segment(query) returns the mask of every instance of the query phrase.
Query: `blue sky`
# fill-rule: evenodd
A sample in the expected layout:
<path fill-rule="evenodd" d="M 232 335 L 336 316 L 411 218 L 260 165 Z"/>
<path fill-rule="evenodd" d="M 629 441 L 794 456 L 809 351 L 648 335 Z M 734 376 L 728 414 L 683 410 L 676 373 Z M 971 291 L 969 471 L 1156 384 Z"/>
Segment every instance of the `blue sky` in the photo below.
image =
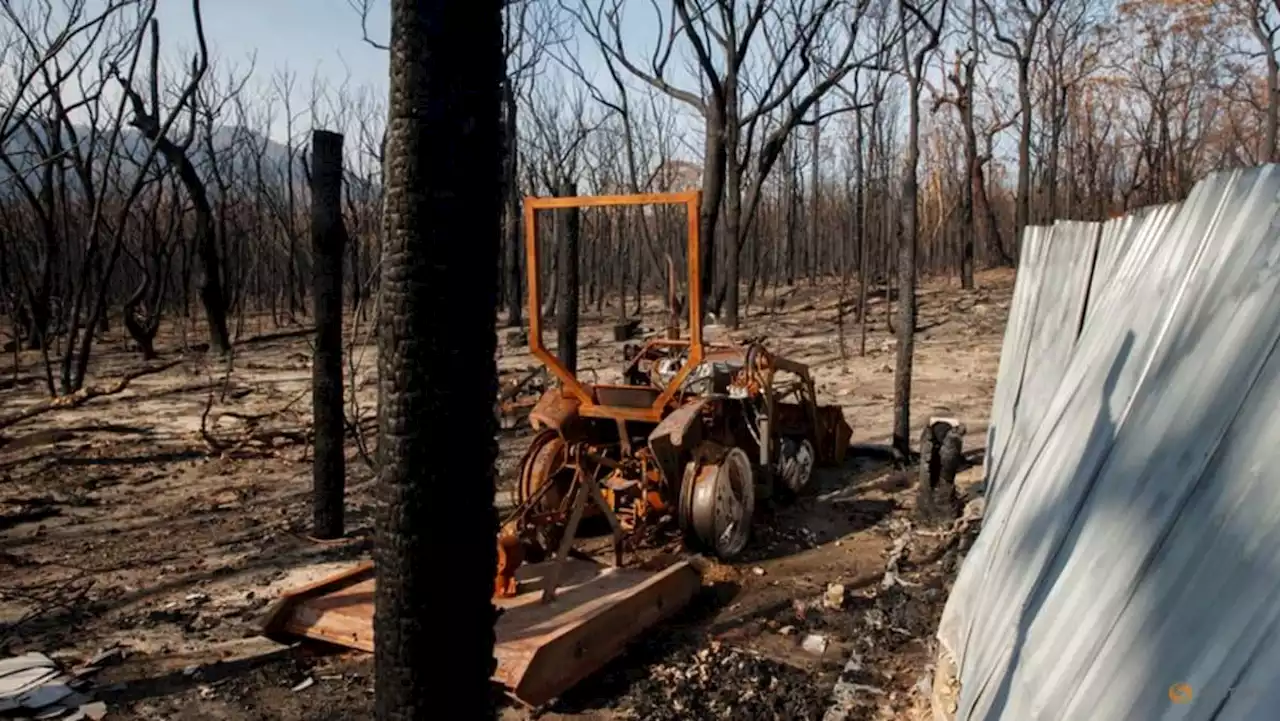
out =
<path fill-rule="evenodd" d="M 366 86 L 380 98 L 386 98 L 388 78 L 387 53 L 363 41 L 359 14 L 349 0 L 205 0 L 201 3 L 206 37 L 219 66 L 247 67 L 250 58 L 255 59 L 254 86 L 267 87 L 273 74 L 287 67 L 297 74 L 296 101 L 305 108 L 313 77 L 318 75 L 332 87 L 347 83 L 353 87 Z M 162 53 L 171 62 L 187 56 L 195 46 L 195 29 L 189 0 L 159 0 L 157 12 L 162 38 Z M 373 0 L 368 24 L 370 36 L 383 44 L 389 36 L 388 0 Z M 579 42 L 577 55 L 589 73 L 599 73 L 604 68 L 590 42 Z M 629 18 L 628 32 L 637 32 L 636 40 L 645 45 L 654 31 L 651 19 L 643 17 Z M 283 119 L 278 119 L 271 134 L 278 139 L 283 136 Z"/>
<path fill-rule="evenodd" d="M 287 67 L 298 74 L 297 100 L 305 107 L 313 75 L 318 73 L 335 87 L 348 78 L 352 86 L 369 86 L 380 97 L 386 97 L 388 77 L 386 52 L 373 48 L 362 40 L 359 16 L 347 0 L 204 0 L 201 5 L 206 37 L 219 62 L 246 68 L 250 58 L 254 58 L 256 84 L 266 85 L 276 71 Z M 195 48 L 195 30 L 190 2 L 186 0 L 159 0 L 157 14 L 159 20 L 164 54 L 172 60 Z M 385 41 L 389 28 L 386 1 L 374 2 L 370 23 L 371 36 Z M 271 134 L 279 138 L 284 132 L 277 126 Z"/>

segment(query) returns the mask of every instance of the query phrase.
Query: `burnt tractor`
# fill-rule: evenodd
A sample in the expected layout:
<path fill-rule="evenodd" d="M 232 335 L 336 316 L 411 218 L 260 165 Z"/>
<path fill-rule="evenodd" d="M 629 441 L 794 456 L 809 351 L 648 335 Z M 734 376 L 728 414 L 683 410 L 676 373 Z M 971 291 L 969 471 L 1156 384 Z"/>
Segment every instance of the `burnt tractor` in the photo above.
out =
<path fill-rule="evenodd" d="M 520 467 L 516 506 L 501 526 L 492 602 L 501 612 L 495 624 L 495 680 L 525 705 L 543 705 L 604 665 L 634 639 L 690 602 L 702 582 L 690 561 L 652 558 L 645 564 L 623 564 L 624 546 L 638 547 L 654 531 L 678 529 L 690 545 L 731 560 L 747 546 L 757 499 L 766 494 L 792 495 L 805 487 L 816 464 L 841 462 L 852 432 L 838 408 L 816 404 L 813 382 L 805 366 L 771 354 L 760 342 L 721 348 L 703 343 L 698 283 L 697 192 L 659 195 L 525 199 L 531 350 L 548 372 L 549 384 L 528 413 L 535 435 Z M 681 338 L 675 319 L 663 338 L 653 338 L 628 352 L 621 384 L 585 383 L 542 346 L 535 221 L 537 208 L 656 204 L 684 204 L 688 220 L 688 338 Z M 312 638 L 372 652 L 376 568 L 365 562 L 285 593 L 265 619 L 265 632 L 271 636 Z M 608 565 L 582 556 L 573 546 L 581 522 L 592 517 L 612 530 L 613 557 Z"/>
<path fill-rule="evenodd" d="M 536 433 L 519 467 L 515 507 L 501 525 L 495 595 L 505 598 L 517 594 L 516 571 L 522 563 L 569 555 L 583 519 L 603 516 L 613 531 L 615 563 L 620 564 L 624 545 L 634 545 L 661 526 L 678 526 L 688 546 L 728 561 L 739 555 L 748 543 L 757 499 L 771 495 L 787 498 L 803 490 L 816 465 L 842 463 L 852 433 L 838 406 L 820 406 L 806 365 L 774 355 L 758 340 L 733 348 L 703 343 L 699 300 L 697 192 L 666 195 L 528 199 L 526 207 L 531 352 L 560 383 L 545 390 L 527 417 Z M 678 327 L 627 350 L 622 384 L 586 383 L 569 370 L 542 345 L 537 256 L 531 208 L 648 203 L 686 203 L 689 215 L 688 338 L 680 338 Z"/>

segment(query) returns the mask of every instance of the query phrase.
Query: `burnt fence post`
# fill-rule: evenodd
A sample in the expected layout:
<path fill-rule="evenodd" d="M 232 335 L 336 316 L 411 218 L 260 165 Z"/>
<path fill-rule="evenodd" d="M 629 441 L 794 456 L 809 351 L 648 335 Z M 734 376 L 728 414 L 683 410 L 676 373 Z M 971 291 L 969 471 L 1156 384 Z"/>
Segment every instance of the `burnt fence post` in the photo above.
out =
<path fill-rule="evenodd" d="M 961 508 L 955 485 L 955 478 L 963 464 L 963 439 L 967 428 L 956 419 L 942 418 L 931 418 L 921 433 L 921 452 L 916 504 L 916 518 L 921 524 L 934 526 L 946 524 L 958 519 Z"/>
<path fill-rule="evenodd" d="M 313 303 L 313 313 L 316 325 L 313 364 L 314 457 L 313 464 L 313 535 L 319 539 L 334 539 L 343 536 L 345 476 L 342 350 L 343 300 L 343 263 L 346 232 L 341 211 L 342 157 L 343 135 L 325 130 L 314 130 L 312 137 L 312 151 L 310 176 Z"/>

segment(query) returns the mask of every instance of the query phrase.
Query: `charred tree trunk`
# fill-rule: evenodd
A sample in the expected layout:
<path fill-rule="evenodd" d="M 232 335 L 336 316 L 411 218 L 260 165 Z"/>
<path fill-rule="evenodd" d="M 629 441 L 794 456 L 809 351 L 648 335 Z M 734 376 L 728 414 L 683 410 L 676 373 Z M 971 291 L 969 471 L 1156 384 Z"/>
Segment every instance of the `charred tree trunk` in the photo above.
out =
<path fill-rule="evenodd" d="M 913 82 L 909 92 L 909 126 L 902 182 L 902 201 L 897 253 L 898 289 L 896 329 L 897 339 L 897 352 L 895 368 L 893 446 L 905 457 L 910 457 L 910 410 L 916 313 L 916 259 L 918 228 L 917 198 L 918 194 L 917 167 L 919 153 L 918 132 L 919 114 L 918 109 L 919 85 Z"/>
<path fill-rule="evenodd" d="M 158 322 L 152 323 L 148 322 L 147 314 L 140 309 L 141 305 L 147 294 L 152 281 L 146 276 L 134 292 L 126 301 L 123 311 L 123 323 L 130 336 L 138 346 L 140 352 L 144 360 L 152 360 L 158 357 L 154 347 L 154 340 L 158 327 Z"/>
<path fill-rule="evenodd" d="M 183 161 L 179 166 L 179 173 L 187 187 L 196 209 L 196 234 L 197 252 L 200 259 L 202 273 L 199 290 L 201 300 L 209 325 L 211 351 L 222 356 L 230 351 L 231 345 L 226 316 L 228 306 L 223 289 L 216 235 L 211 207 L 204 188 L 193 166 L 183 153 Z"/>
<path fill-rule="evenodd" d="M 1021 112 L 1018 145 L 1018 169 L 1015 220 L 1015 236 L 1020 238 L 1024 228 L 1032 222 L 1030 205 L 1031 201 L 1031 174 L 1030 157 L 1031 153 L 1032 107 L 1030 80 L 1030 57 L 1020 57 L 1017 62 L 1018 78 L 1018 93 Z"/>
<path fill-rule="evenodd" d="M 738 159 L 738 152 L 740 129 L 738 124 L 736 103 L 733 99 L 737 91 L 729 91 L 730 109 L 726 114 L 728 121 L 725 128 L 727 168 L 724 207 L 726 260 L 724 294 L 724 322 L 731 329 L 739 329 L 740 264 L 741 250 L 739 238 L 743 221 L 742 212 L 742 182 L 743 168 Z"/>
<path fill-rule="evenodd" d="M 1263 152 L 1263 161 L 1272 163 L 1280 161 L 1280 144 L 1278 144 L 1278 135 L 1280 135 L 1280 59 L 1277 59 L 1275 49 L 1265 53 L 1266 105 L 1266 119 Z"/>
<path fill-rule="evenodd" d="M 350 308 L 353 314 L 363 312 L 363 296 L 364 290 L 362 286 L 361 257 L 360 249 L 362 233 L 362 229 L 358 222 L 354 231 L 355 237 L 347 236 L 347 244 L 350 254 L 350 266 L 351 288 Z"/>
<path fill-rule="evenodd" d="M 814 109 L 814 115 L 815 119 L 810 138 L 811 146 L 811 159 L 809 183 L 809 190 L 810 200 L 809 204 L 807 242 L 810 252 L 810 283 L 814 284 L 819 268 L 819 260 L 818 255 L 820 250 L 819 231 L 819 222 L 820 176 L 819 171 L 820 157 L 820 141 L 821 137 L 820 122 L 821 115 L 819 105 L 815 102 Z"/>
<path fill-rule="evenodd" d="M 289 312 L 291 322 L 296 322 L 301 306 L 303 292 L 298 281 L 297 234 L 295 226 L 295 192 L 294 165 L 296 158 L 293 142 L 292 113 L 286 97 L 285 107 L 287 140 L 286 153 L 287 158 L 285 179 L 286 185 L 286 214 L 284 229 L 287 235 L 287 272 L 286 283 L 289 296 Z"/>
<path fill-rule="evenodd" d="M 1046 212 L 1044 217 L 1051 222 L 1059 217 L 1058 184 L 1062 137 L 1067 120 L 1067 106 L 1069 89 L 1065 87 L 1056 87 L 1050 90 L 1051 96 L 1048 110 L 1049 120 L 1047 160 L 1045 164 L 1045 188 Z"/>
<path fill-rule="evenodd" d="M 517 105 L 513 87 L 509 78 L 504 80 L 503 89 L 505 154 L 503 174 L 505 197 L 505 261 L 504 265 L 508 322 L 510 327 L 521 327 L 523 320 L 523 302 L 521 263 L 521 213 L 518 181 L 518 148 Z"/>
<path fill-rule="evenodd" d="M 557 308 L 558 358 L 571 373 L 577 373 L 577 345 L 580 303 L 579 257 L 580 211 L 577 207 L 558 211 L 555 217 L 555 236 L 558 259 L 557 277 L 560 296 Z M 560 186 L 559 193 L 563 198 L 577 195 L 574 182 L 566 180 Z"/>
<path fill-rule="evenodd" d="M 897 259 L 899 283 L 897 329 L 897 352 L 895 368 L 893 446 L 903 459 L 910 459 L 910 414 L 914 344 L 916 324 L 916 261 L 919 223 L 918 204 L 918 183 L 920 100 L 926 58 L 938 45 L 942 25 L 946 16 L 946 0 L 942 0 L 937 25 L 931 25 L 917 10 L 916 17 L 928 32 L 928 41 L 913 52 L 909 52 L 909 34 L 902 37 L 902 57 L 907 76 L 908 102 L 908 123 L 901 184 L 902 197 L 899 215 L 899 230 Z M 898 2 L 898 18 L 901 27 L 906 27 L 905 0 Z"/>
<path fill-rule="evenodd" d="M 497 562 L 494 498 L 496 352 L 495 305 L 502 215 L 500 85 L 504 73 L 500 3 L 392 0 L 388 163 L 379 348 L 380 387 L 379 438 L 381 508 L 377 526 L 375 561 L 379 572 L 375 604 L 375 717 L 380 721 L 423 721 L 440 717 L 440 699 L 449 698 L 453 717 L 482 720 L 496 717 L 490 679 L 495 669 L 493 575 Z M 449 593 L 439 593 L 440 578 L 449 578 Z"/>
<path fill-rule="evenodd" d="M 982 175 L 978 153 L 973 104 L 973 82 L 976 59 L 972 58 L 963 67 L 963 77 L 958 71 L 956 78 L 958 101 L 965 138 L 965 158 L 968 179 L 962 191 L 961 208 L 961 284 L 963 289 L 970 290 L 974 288 L 974 253 L 975 223 L 974 208 L 975 184 L 981 181 Z"/>
<path fill-rule="evenodd" d="M 928 526 L 940 526 L 948 524 L 958 518 L 961 509 L 955 485 L 955 478 L 963 462 L 963 438 L 966 431 L 965 426 L 952 419 L 935 419 L 930 420 L 923 430 L 920 438 L 921 452 L 915 514 L 918 522 Z"/>
<path fill-rule="evenodd" d="M 313 535 L 320 539 L 338 539 L 344 534 L 344 492 L 345 482 L 342 344 L 343 306 L 343 253 L 347 239 L 341 208 L 343 135 L 316 129 L 312 134 L 311 201 L 311 234 L 313 258 L 313 315 L 316 327 L 316 336 L 313 363 L 314 455 L 313 460 Z"/>
<path fill-rule="evenodd" d="M 858 112 L 855 116 L 855 141 L 856 151 L 854 155 L 855 171 L 855 216 L 859 267 L 858 272 L 858 293 L 859 356 L 866 356 L 866 331 L 869 273 L 869 214 L 865 195 L 866 183 L 866 166 L 863 152 L 864 138 L 862 113 Z"/>
<path fill-rule="evenodd" d="M 796 145 L 794 140 L 789 138 L 787 142 L 787 148 L 784 153 L 784 197 L 783 202 L 784 224 L 784 236 L 785 280 L 787 285 L 794 285 L 795 280 L 796 252 L 795 242 L 796 238 L 795 227 L 796 206 L 795 169 L 795 161 Z"/>
<path fill-rule="evenodd" d="M 990 201 L 987 189 L 987 181 L 984 169 L 985 164 L 989 159 L 989 155 L 979 156 L 977 163 L 973 168 L 970 182 L 973 194 L 976 219 L 982 219 L 983 223 L 988 251 L 998 265 L 1008 267 L 1015 266 L 1015 258 L 1005 249 L 997 215 Z"/>
<path fill-rule="evenodd" d="M 196 253 L 200 262 L 201 279 L 199 293 L 209 326 L 211 351 L 220 355 L 229 353 L 231 345 L 226 316 L 228 307 L 222 281 L 215 223 L 205 184 L 183 148 L 162 135 L 160 124 L 153 115 L 136 114 L 133 125 L 156 145 L 157 150 L 176 171 L 192 201 L 195 211 L 195 234 Z"/>
<path fill-rule="evenodd" d="M 716 278 L 716 253 L 715 234 L 723 195 L 727 160 L 724 110 L 713 102 L 708 105 L 705 127 L 705 163 L 702 180 L 699 222 L 700 258 L 699 276 L 701 307 L 704 316 L 711 307 L 710 301 Z"/>

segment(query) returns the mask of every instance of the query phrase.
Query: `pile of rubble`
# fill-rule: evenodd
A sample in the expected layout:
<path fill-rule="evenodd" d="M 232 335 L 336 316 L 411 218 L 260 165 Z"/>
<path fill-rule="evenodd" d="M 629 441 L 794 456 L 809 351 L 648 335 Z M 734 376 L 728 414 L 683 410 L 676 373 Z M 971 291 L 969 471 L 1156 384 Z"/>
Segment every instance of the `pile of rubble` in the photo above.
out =
<path fill-rule="evenodd" d="M 751 651 L 713 642 L 699 650 L 686 650 L 648 668 L 648 676 L 635 681 L 619 701 L 619 711 L 629 717 L 651 721 L 678 721 L 694 718 L 821 719 L 828 699 L 815 686 L 812 674 L 787 664 L 773 661 Z"/>

